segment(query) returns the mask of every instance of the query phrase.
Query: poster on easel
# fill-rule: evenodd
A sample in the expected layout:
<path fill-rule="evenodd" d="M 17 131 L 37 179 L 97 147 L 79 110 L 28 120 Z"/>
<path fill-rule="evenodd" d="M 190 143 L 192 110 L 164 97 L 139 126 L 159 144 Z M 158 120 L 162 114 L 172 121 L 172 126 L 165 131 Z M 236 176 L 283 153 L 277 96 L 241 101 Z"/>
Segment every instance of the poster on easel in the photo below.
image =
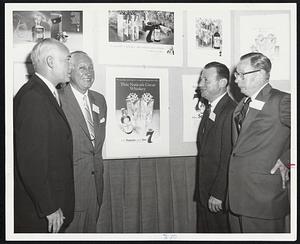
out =
<path fill-rule="evenodd" d="M 213 12 L 211 8 L 206 10 L 201 8 L 201 11 L 187 11 L 187 37 L 188 47 L 187 51 L 188 59 L 188 66 L 195 67 L 202 67 L 206 64 L 210 62 L 215 61 L 223 63 L 226 65 L 230 65 L 230 11 L 228 10 L 226 11 L 218 9 L 213 9 Z"/>
<path fill-rule="evenodd" d="M 134 69 L 109 67 L 107 70 L 106 85 L 107 89 L 106 96 L 108 109 L 107 120 L 106 153 L 106 158 L 120 158 L 141 157 L 164 156 L 169 155 L 169 133 L 168 84 L 168 72 L 164 69 L 150 69 L 138 68 Z"/>

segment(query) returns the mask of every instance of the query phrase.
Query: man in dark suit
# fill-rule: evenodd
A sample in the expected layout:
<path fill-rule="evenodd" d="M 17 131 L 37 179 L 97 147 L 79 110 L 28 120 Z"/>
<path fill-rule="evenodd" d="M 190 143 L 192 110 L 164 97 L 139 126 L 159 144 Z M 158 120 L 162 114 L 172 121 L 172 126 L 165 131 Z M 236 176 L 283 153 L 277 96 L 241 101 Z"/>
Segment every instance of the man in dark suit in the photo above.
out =
<path fill-rule="evenodd" d="M 72 221 L 74 208 L 74 189 L 72 155 L 72 136 L 70 127 L 64 113 L 59 104 L 59 99 L 56 88 L 56 84 L 68 82 L 69 76 L 69 50 L 61 43 L 51 38 L 43 40 L 34 46 L 31 57 L 35 72 L 31 79 L 19 90 L 14 99 L 14 143 L 15 157 L 14 184 L 14 224 L 15 232 L 29 232 L 33 233 L 54 232 L 62 232 L 68 224 Z"/>
<path fill-rule="evenodd" d="M 228 214 L 224 207 L 224 202 L 227 191 L 227 174 L 229 160 L 232 147 L 231 132 L 232 114 L 236 104 L 227 93 L 227 87 L 229 79 L 229 70 L 225 65 L 217 62 L 211 62 L 206 65 L 201 73 L 199 86 L 201 91 L 201 96 L 205 98 L 208 102 L 198 129 L 197 141 L 198 155 L 196 169 L 196 183 L 194 195 L 194 199 L 197 203 L 197 232 L 202 233 L 208 232 L 211 233 L 224 233 L 229 232 Z"/>
<path fill-rule="evenodd" d="M 242 93 L 246 96 L 238 105 L 233 114 L 233 149 L 230 161 L 229 174 L 229 192 L 228 196 L 230 211 L 230 224 L 232 232 L 245 233 L 256 233 L 260 232 L 264 233 L 285 232 L 285 217 L 289 212 L 289 206 L 288 191 L 286 187 L 282 187 L 282 179 L 286 177 L 290 154 L 290 94 L 272 88 L 269 82 L 271 63 L 267 57 L 260 53 L 249 53 L 241 57 L 235 72 L 236 82 L 240 88 Z"/>
<path fill-rule="evenodd" d="M 94 81 L 94 73 L 93 62 L 86 53 L 79 51 L 71 53 L 71 81 L 65 88 L 60 91 L 60 95 L 62 103 L 62 107 L 70 124 L 73 136 L 73 154 L 75 193 L 75 210 L 74 219 L 65 232 L 96 232 L 96 226 L 100 207 L 102 203 L 103 187 L 103 166 L 102 149 L 105 137 L 106 115 L 107 108 L 104 96 L 96 92 L 89 89 L 92 85 Z"/>

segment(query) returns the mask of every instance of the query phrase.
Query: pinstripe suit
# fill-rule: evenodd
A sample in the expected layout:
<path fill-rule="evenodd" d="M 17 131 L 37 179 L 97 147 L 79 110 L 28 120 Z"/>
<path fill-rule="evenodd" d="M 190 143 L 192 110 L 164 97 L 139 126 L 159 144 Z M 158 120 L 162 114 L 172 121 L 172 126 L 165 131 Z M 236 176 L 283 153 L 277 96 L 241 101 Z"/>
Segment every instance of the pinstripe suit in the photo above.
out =
<path fill-rule="evenodd" d="M 73 139 L 73 158 L 74 172 L 75 194 L 75 207 L 74 220 L 65 232 L 96 232 L 96 225 L 100 207 L 102 202 L 103 186 L 103 168 L 102 149 L 105 137 L 106 115 L 107 108 L 104 96 L 94 91 L 89 90 L 88 95 L 90 102 L 92 108 L 97 106 L 100 110 L 92 109 L 92 114 L 95 133 L 95 148 L 89 138 L 89 133 L 88 128 L 80 107 L 69 84 L 60 91 L 60 95 L 62 106 L 72 131 Z"/>

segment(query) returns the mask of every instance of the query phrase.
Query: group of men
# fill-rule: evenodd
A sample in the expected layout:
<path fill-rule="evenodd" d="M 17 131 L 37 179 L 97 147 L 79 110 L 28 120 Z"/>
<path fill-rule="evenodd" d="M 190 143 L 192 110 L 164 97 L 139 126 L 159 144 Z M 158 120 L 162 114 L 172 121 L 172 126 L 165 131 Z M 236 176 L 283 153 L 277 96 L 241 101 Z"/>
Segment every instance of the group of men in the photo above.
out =
<path fill-rule="evenodd" d="M 100 94 L 90 89 L 94 81 L 94 73 L 93 62 L 87 54 L 81 51 L 70 52 L 64 44 L 49 37 L 36 44 L 30 54 L 35 73 L 31 78 L 19 91 L 14 99 L 14 151 L 15 155 L 14 186 L 14 227 L 16 233 L 75 232 L 96 232 L 96 225 L 103 194 L 103 168 L 102 149 L 105 137 L 106 115 L 107 108 L 105 98 Z M 230 72 L 224 64 L 213 62 L 206 65 L 200 75 L 199 86 L 206 105 L 197 135 L 198 157 L 196 171 L 196 184 L 194 198 L 197 203 L 197 231 L 221 233 L 226 232 L 284 232 L 284 218 L 289 212 L 289 200 L 285 184 L 288 174 L 290 139 L 290 95 L 272 88 L 269 83 L 271 61 L 261 53 L 251 53 L 241 57 L 235 72 L 236 82 L 245 96 L 237 106 L 227 92 Z M 55 88 L 60 84 L 64 84 L 61 89 Z"/>
<path fill-rule="evenodd" d="M 16 233 L 77 232 L 96 232 L 97 218 L 102 201 L 103 187 L 103 171 L 102 148 L 105 137 L 106 115 L 107 106 L 104 96 L 89 89 L 94 81 L 94 73 L 93 62 L 86 53 L 79 51 L 71 53 L 65 45 L 54 39 L 47 38 L 36 44 L 31 53 L 31 58 L 35 73 L 25 85 L 19 90 L 14 99 L 14 138 L 15 142 L 14 199 L 14 227 Z M 61 89 L 55 88 L 60 84 L 64 84 Z"/>
<path fill-rule="evenodd" d="M 202 98 L 206 105 L 198 130 L 197 141 L 198 154 L 196 168 L 196 180 L 194 196 L 197 208 L 197 233 L 281 233 L 287 230 L 285 218 L 289 213 L 289 203 L 287 182 L 289 178 L 290 148 L 290 94 L 272 88 L 269 82 L 271 63 L 267 57 L 260 53 L 249 53 L 241 57 L 234 74 L 236 83 L 245 97 L 236 105 L 227 92 L 230 75 L 228 68 L 223 64 L 216 62 L 208 63 L 202 71 L 198 83 Z"/>

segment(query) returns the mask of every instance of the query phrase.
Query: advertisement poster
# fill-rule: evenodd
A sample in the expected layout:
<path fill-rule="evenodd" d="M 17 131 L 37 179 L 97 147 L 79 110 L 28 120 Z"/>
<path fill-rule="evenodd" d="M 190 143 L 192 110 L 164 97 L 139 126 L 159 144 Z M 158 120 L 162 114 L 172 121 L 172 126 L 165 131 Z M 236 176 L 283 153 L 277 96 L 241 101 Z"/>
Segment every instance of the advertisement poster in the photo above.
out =
<path fill-rule="evenodd" d="M 100 55 L 99 58 L 99 63 L 120 64 L 167 66 L 178 66 L 182 65 L 182 17 L 180 13 L 171 10 L 145 9 L 122 9 L 111 9 L 103 10 L 103 14 L 99 15 L 100 21 L 104 25 L 97 25 L 98 40 L 102 44 L 98 46 Z M 106 58 L 102 60 L 100 56 L 105 56 Z"/>
<path fill-rule="evenodd" d="M 197 67 L 202 67 L 206 64 L 213 61 L 217 61 L 228 65 L 230 62 L 230 12 L 228 11 L 214 10 L 213 12 L 211 9 L 207 11 L 203 10 L 195 12 L 193 11 L 188 11 L 187 17 L 188 45 L 188 66 Z"/>
<path fill-rule="evenodd" d="M 258 15 L 240 16 L 240 56 L 250 52 L 260 52 L 267 56 L 272 61 L 271 80 L 286 80 L 290 79 L 290 27 L 290 20 L 289 14 L 275 14 L 271 15 Z"/>
<path fill-rule="evenodd" d="M 12 15 L 13 27 L 13 45 L 15 57 L 14 60 L 23 61 L 28 61 L 28 54 L 37 42 L 45 38 L 53 38 L 58 40 L 65 44 L 71 51 L 77 50 L 82 48 L 83 40 L 83 11 L 62 11 L 54 10 L 52 11 L 13 11 Z"/>
<path fill-rule="evenodd" d="M 169 118 L 168 101 L 168 74 L 166 70 L 152 69 L 144 69 L 108 68 L 107 71 L 107 94 L 108 115 L 106 147 L 106 158 L 148 157 L 163 155 L 168 155 L 169 151 L 169 126 L 168 122 Z"/>
<path fill-rule="evenodd" d="M 205 109 L 205 105 L 200 100 L 200 91 L 197 90 L 199 75 L 182 75 L 183 97 L 183 142 L 196 142 L 198 129 Z"/>

